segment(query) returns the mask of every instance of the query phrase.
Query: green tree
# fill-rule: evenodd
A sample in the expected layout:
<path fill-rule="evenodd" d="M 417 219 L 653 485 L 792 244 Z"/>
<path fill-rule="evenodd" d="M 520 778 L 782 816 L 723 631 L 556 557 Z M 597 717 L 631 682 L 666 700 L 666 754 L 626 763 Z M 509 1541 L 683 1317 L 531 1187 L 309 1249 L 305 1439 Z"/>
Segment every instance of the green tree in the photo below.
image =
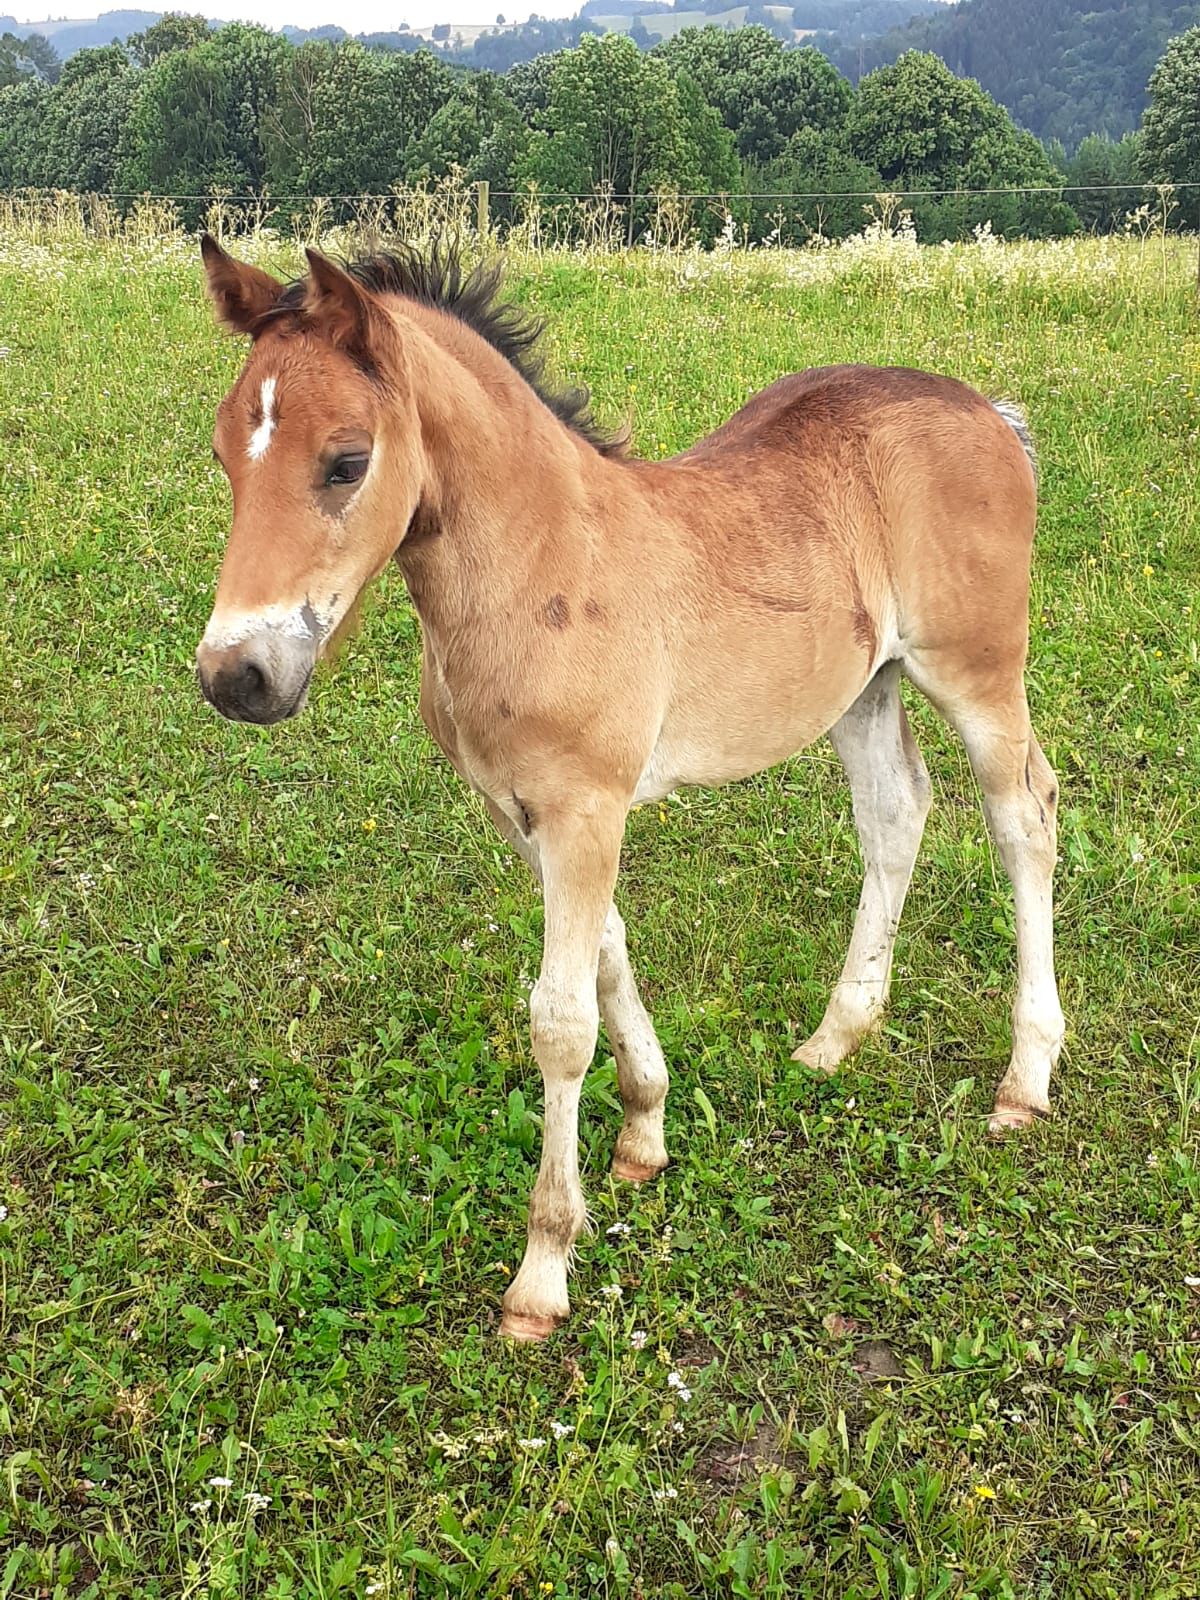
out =
<path fill-rule="evenodd" d="M 38 78 L 25 78 L 11 85 L 0 87 L 0 188 L 11 189 L 33 186 L 40 182 L 41 123 L 53 90 Z"/>
<path fill-rule="evenodd" d="M 193 14 L 167 13 L 143 32 L 129 35 L 127 46 L 136 64 L 144 68 L 152 65 L 163 56 L 175 51 L 191 49 L 211 37 L 213 30 L 203 16 Z"/>
<path fill-rule="evenodd" d="M 226 25 L 194 48 L 163 53 L 141 75 L 130 121 L 124 188 L 170 194 L 203 195 L 217 188 L 239 193 L 261 190 L 267 181 L 267 157 L 261 131 L 277 87 L 282 64 L 292 48 L 282 37 L 260 28 L 235 23 Z"/>
<path fill-rule="evenodd" d="M 410 147 L 406 157 L 406 174 L 411 180 L 440 176 L 456 166 L 470 182 L 485 178 L 497 191 L 511 190 L 526 146 L 526 127 L 522 116 L 496 75 L 482 71 L 459 80 Z"/>
<path fill-rule="evenodd" d="M 801 128 L 831 129 L 841 125 L 851 98 L 850 85 L 821 53 L 811 48 L 785 51 L 780 41 L 762 27 L 746 27 L 731 31 L 706 26 L 702 29 L 685 29 L 654 51 L 655 58 L 664 61 L 672 73 L 688 72 L 735 138 L 737 150 L 743 159 L 762 162 L 780 155 L 789 138 Z"/>
<path fill-rule="evenodd" d="M 696 80 L 687 71 L 680 71 L 675 80 L 678 99 L 685 126 L 685 135 L 694 153 L 694 165 L 703 191 L 712 194 L 733 194 L 742 188 L 742 170 L 732 133 L 724 125 L 717 109 L 708 102 Z"/>
<path fill-rule="evenodd" d="M 1109 232 L 1120 228 L 1128 212 L 1136 208 L 1145 196 L 1141 187 L 1143 156 L 1140 136 L 1131 133 L 1116 142 L 1103 135 L 1092 135 L 1082 141 L 1075 155 L 1066 165 L 1067 182 L 1073 187 L 1069 199 L 1084 228 L 1099 232 Z"/>
<path fill-rule="evenodd" d="M 6 31 L 0 38 L 0 88 L 17 84 L 28 78 L 40 78 L 49 83 L 57 82 L 61 67 L 57 54 L 44 35 L 35 33 L 23 38 Z"/>
<path fill-rule="evenodd" d="M 1185 32 L 1172 40 L 1150 77 L 1150 102 L 1143 121 L 1142 136 L 1146 174 L 1153 182 L 1177 184 L 1200 181 L 1200 25 Z M 1190 227 L 1200 226 L 1200 189 L 1180 190 L 1180 219 Z"/>
<path fill-rule="evenodd" d="M 426 50 L 404 55 L 369 51 L 353 41 L 335 45 L 319 42 L 304 45 L 282 64 L 273 107 L 265 122 L 264 137 L 270 154 L 271 180 L 277 192 L 331 195 L 385 192 L 406 178 L 416 143 L 451 93 L 455 81 L 449 69 Z"/>
<path fill-rule="evenodd" d="M 558 63 L 564 51 L 543 53 L 530 60 L 518 63 L 505 72 L 502 80 L 507 93 L 517 107 L 528 126 L 536 126 L 543 117 L 549 103 L 551 82 Z"/>
<path fill-rule="evenodd" d="M 864 78 L 852 100 L 844 131 L 846 150 L 857 159 L 874 164 L 888 189 L 915 191 L 983 190 L 1022 186 L 1035 190 L 1063 183 L 1036 138 L 1016 127 L 1008 113 L 972 79 L 957 78 L 936 55 L 909 52 Z M 1069 230 L 1074 224 L 1073 212 L 1053 195 L 950 195 L 936 195 L 913 206 L 921 233 L 927 237 L 955 237 L 988 220 L 999 232 L 1018 231 L 1034 235 Z"/>
<path fill-rule="evenodd" d="M 281 59 L 274 93 L 265 114 L 261 131 L 270 187 L 276 194 L 303 195 L 306 170 L 314 147 L 323 135 L 318 121 L 328 100 L 324 83 L 336 73 L 337 42 L 321 38 L 311 38 L 294 48 Z"/>
<path fill-rule="evenodd" d="M 681 94 L 665 63 L 658 56 L 642 54 L 627 36 L 616 34 L 584 38 L 579 47 L 556 56 L 546 109 L 530 142 L 524 173 L 546 191 L 585 194 L 607 185 L 619 196 L 640 195 L 662 185 L 692 193 L 710 186 L 695 136 L 703 127 L 699 101 L 693 93 Z M 642 207 L 628 205 L 628 236 L 631 242 L 642 222 Z"/>
<path fill-rule="evenodd" d="M 777 195 L 787 198 L 757 200 L 754 205 L 755 233 L 763 236 L 778 224 L 782 243 L 799 245 L 817 235 L 827 238 L 843 238 L 864 229 L 871 196 L 886 188 L 876 167 L 847 152 L 837 133 L 810 127 L 797 130 L 778 157 L 748 173 L 748 187 L 758 195 Z"/>
<path fill-rule="evenodd" d="M 934 6 L 928 14 L 876 38 L 860 39 L 860 33 L 873 31 L 834 21 L 831 26 L 845 30 L 840 39 L 825 39 L 833 60 L 852 78 L 896 59 L 907 50 L 933 51 L 956 73 L 973 76 L 1010 111 L 1016 120 L 1042 138 L 1059 138 L 1071 149 L 1085 136 L 1102 131 L 1115 139 L 1136 126 L 1146 103 L 1147 84 L 1155 64 L 1174 35 L 1200 23 L 1200 0 L 997 0 L 964 0 L 963 4 Z"/>
<path fill-rule="evenodd" d="M 42 103 L 33 181 L 42 186 L 101 192 L 118 189 L 128 121 L 135 94 L 136 75 L 122 46 L 115 44 L 79 51 L 65 63 L 58 83 Z"/>

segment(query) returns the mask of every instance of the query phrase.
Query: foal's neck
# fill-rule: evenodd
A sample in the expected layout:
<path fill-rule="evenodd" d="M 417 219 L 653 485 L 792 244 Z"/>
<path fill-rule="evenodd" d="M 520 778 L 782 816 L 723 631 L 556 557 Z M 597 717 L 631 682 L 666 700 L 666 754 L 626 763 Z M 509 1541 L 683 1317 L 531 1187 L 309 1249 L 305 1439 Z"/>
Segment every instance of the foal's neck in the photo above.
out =
<path fill-rule="evenodd" d="M 420 502 L 395 557 L 424 626 L 444 637 L 486 615 L 509 615 L 533 589 L 555 593 L 556 574 L 577 565 L 594 538 L 594 521 L 587 511 L 605 491 L 602 479 L 621 471 L 560 422 L 498 352 L 444 315 L 417 307 L 410 314 L 417 331 L 406 341 L 426 467 Z"/>

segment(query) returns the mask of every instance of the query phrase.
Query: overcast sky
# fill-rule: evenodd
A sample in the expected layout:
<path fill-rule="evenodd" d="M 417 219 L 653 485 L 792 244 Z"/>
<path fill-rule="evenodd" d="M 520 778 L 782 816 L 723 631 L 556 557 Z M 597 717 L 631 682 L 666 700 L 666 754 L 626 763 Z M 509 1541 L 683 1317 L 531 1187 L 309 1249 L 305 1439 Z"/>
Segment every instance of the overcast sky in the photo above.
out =
<path fill-rule="evenodd" d="M 465 23 L 492 23 L 501 11 L 509 21 L 526 19 L 532 10 L 545 17 L 568 17 L 577 14 L 582 0 L 525 0 L 515 11 L 503 0 L 228 0 L 227 5 L 215 0 L 211 9 L 201 0 L 181 0 L 173 6 L 166 0 L 126 0 L 129 5 L 151 10 L 201 11 L 213 18 L 253 21 L 276 29 L 287 23 L 306 28 L 334 22 L 351 33 L 395 30 L 403 21 L 416 28 L 440 22 Z M 67 12 L 53 7 L 0 0 L 0 14 L 10 15 L 23 22 L 45 20 L 48 15 L 94 16 L 101 10 L 116 9 L 116 5 L 100 5 L 90 12 L 85 5 Z"/>

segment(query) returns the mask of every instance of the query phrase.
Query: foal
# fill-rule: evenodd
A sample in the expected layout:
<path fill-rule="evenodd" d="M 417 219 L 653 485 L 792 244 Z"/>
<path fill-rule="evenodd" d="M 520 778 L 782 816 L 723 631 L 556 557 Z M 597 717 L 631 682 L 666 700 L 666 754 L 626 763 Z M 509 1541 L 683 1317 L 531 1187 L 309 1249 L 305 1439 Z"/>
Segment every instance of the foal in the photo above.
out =
<path fill-rule="evenodd" d="M 502 1333 L 542 1339 L 568 1314 L 567 1263 L 586 1216 L 577 1163 L 577 1107 L 602 1017 L 615 1055 L 624 1110 L 612 1171 L 638 1183 L 664 1169 L 665 1060 L 633 978 L 613 893 L 628 808 L 685 784 L 724 784 L 781 761 L 827 732 L 849 775 L 866 876 L 845 964 L 820 1025 L 794 1057 L 831 1072 L 879 1021 L 888 993 L 895 934 L 930 801 L 930 783 L 897 692 L 907 675 L 962 735 L 1015 896 L 1018 954 L 1012 1059 L 996 1093 L 991 1129 L 1015 1128 L 1048 1111 L 1048 1083 L 1064 1035 L 1051 952 L 1056 782 L 1031 729 L 1023 680 L 1037 484 L 1021 416 L 948 378 L 904 369 L 834 367 L 780 379 L 714 433 L 668 462 L 630 460 L 590 424 L 584 394 L 550 392 L 534 350 L 535 328 L 497 301 L 495 273 L 462 275 L 454 259 L 379 256 L 344 270 L 310 250 L 308 278 L 286 287 L 204 238 L 203 257 L 219 320 L 253 340 L 244 370 L 218 409 L 214 447 L 231 481 L 235 513 L 213 612 L 197 654 L 202 692 L 224 716 L 267 724 L 301 711 L 314 665 L 364 589 L 394 558 L 420 617 L 424 645 L 420 709 L 431 735 L 544 886 L 546 947 L 530 1005 L 531 1040 L 545 1087 L 544 1150 L 529 1208 L 527 1254 L 504 1299 Z"/>

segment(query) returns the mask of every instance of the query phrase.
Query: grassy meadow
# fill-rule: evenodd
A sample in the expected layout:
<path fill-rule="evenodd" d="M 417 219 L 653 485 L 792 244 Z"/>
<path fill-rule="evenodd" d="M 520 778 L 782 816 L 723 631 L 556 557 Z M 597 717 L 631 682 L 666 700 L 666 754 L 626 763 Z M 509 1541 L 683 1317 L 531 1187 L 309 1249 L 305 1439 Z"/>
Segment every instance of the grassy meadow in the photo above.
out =
<path fill-rule="evenodd" d="M 524 1026 L 542 919 L 533 886 L 425 736 L 416 712 L 417 625 L 397 574 L 385 577 L 359 637 L 298 722 L 267 731 L 223 723 L 200 701 L 191 667 L 227 529 L 228 489 L 208 450 L 214 407 L 240 365 L 240 346 L 212 329 L 193 240 L 0 238 L 0 1297 L 0 1600 L 52 1597 L 770 1597 L 1180 1600 L 1200 1593 L 1200 888 L 1197 577 L 1200 573 L 1200 345 L 1192 244 L 1151 239 L 924 248 L 878 231 L 846 246 L 793 254 L 522 256 L 511 265 L 514 292 L 550 317 L 555 361 L 653 456 L 683 447 L 784 371 L 846 359 L 930 366 L 1027 405 L 1041 452 L 1043 499 L 1028 683 L 1038 735 L 1061 779 L 1058 952 L 1068 1034 L 1050 1122 L 1012 1143 L 987 1140 L 984 1119 L 1007 1058 L 1013 911 L 960 746 L 923 704 L 908 697 L 936 796 L 899 943 L 887 1027 L 829 1082 L 787 1059 L 818 1018 L 845 951 L 861 878 L 847 790 L 827 744 L 723 793 L 684 793 L 631 817 L 620 893 L 633 958 L 672 1070 L 668 1174 L 639 1191 L 609 1181 L 619 1096 L 603 1038 L 583 1095 L 582 1164 L 596 1231 L 580 1243 L 570 1325 L 542 1348 L 510 1347 L 495 1336 L 501 1293 L 519 1258 L 539 1142 L 540 1085 Z M 292 245 L 264 239 L 256 258 L 292 272 Z"/>

